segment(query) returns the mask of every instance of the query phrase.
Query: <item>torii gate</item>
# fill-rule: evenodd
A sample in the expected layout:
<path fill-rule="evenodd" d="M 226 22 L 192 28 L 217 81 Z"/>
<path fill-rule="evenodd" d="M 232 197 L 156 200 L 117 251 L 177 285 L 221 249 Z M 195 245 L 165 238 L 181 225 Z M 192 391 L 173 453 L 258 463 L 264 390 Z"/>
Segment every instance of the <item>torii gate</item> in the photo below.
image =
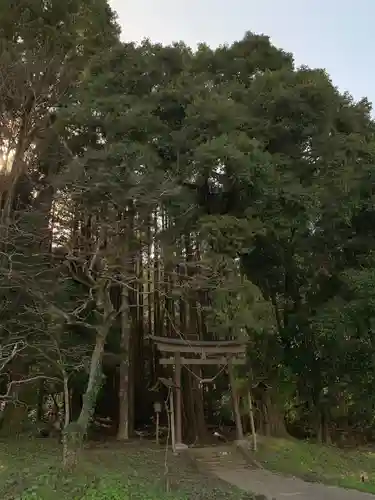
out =
<path fill-rule="evenodd" d="M 233 403 L 233 409 L 236 426 L 238 440 L 243 440 L 243 431 L 239 406 L 239 400 L 235 386 L 235 381 L 233 365 L 245 365 L 246 343 L 239 341 L 203 341 L 179 339 L 177 338 L 150 336 L 149 338 L 154 342 L 157 348 L 165 357 L 159 359 L 159 363 L 163 365 L 173 365 L 175 369 L 174 385 L 175 391 L 175 425 L 176 449 L 182 449 L 186 447 L 182 441 L 182 410 L 181 387 L 181 372 L 182 366 L 191 365 L 215 365 L 228 366 L 228 371 Z"/>

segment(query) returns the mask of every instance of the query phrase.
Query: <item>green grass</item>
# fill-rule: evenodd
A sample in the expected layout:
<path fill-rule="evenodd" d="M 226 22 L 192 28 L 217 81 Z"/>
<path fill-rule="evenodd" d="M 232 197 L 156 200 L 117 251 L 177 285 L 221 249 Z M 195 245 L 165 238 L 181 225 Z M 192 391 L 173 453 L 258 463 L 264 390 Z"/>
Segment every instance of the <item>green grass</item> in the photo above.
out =
<path fill-rule="evenodd" d="M 259 448 L 255 456 L 256 460 L 262 464 L 267 469 L 289 475 L 293 475 L 308 481 L 316 481 L 375 494 L 375 450 L 342 450 L 332 446 L 325 446 L 302 441 L 282 439 L 260 438 Z M 366 482 L 361 482 L 361 473 L 367 474 Z"/>
<path fill-rule="evenodd" d="M 251 495 L 242 493 L 217 479 L 202 475 L 181 457 L 170 454 L 165 461 L 165 451 L 145 442 L 124 444 L 114 443 L 95 447 L 85 450 L 77 470 L 72 474 L 65 473 L 61 467 L 61 450 L 53 440 L 30 439 L 0 440 L 0 499 L 5 500 L 119 500 L 188 500 L 227 500 L 252 499 Z"/>

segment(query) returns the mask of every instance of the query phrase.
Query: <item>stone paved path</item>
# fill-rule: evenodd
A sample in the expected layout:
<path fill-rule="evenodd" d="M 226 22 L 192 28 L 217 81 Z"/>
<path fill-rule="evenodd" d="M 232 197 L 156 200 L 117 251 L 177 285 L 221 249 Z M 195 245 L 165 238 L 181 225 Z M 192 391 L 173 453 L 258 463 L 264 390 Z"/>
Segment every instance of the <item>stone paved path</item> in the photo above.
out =
<path fill-rule="evenodd" d="M 252 468 L 236 450 L 233 446 L 220 446 L 213 448 L 203 448 L 192 450 L 191 455 L 201 469 L 205 469 L 222 480 L 246 491 L 265 496 L 271 500 L 365 500 L 375 500 L 375 495 L 314 483 L 306 482 L 297 478 L 284 476 L 262 469 Z"/>

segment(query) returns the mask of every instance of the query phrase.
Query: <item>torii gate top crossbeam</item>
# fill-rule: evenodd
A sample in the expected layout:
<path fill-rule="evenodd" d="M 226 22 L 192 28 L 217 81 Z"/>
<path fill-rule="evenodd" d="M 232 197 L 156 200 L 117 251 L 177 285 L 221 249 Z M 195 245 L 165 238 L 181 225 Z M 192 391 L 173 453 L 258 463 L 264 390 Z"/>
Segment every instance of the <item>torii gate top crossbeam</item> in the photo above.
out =
<path fill-rule="evenodd" d="M 238 341 L 207 341 L 187 340 L 175 338 L 169 338 L 163 337 L 152 336 L 148 337 L 155 343 L 160 352 L 169 353 L 186 353 L 212 355 L 225 355 L 246 354 L 246 343 Z"/>

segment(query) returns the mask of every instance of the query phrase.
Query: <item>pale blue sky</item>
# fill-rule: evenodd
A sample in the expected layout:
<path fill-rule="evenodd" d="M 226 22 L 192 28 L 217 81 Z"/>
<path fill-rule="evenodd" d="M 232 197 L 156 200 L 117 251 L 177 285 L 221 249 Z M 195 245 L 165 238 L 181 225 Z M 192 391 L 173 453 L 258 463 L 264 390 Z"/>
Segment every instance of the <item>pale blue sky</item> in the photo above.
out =
<path fill-rule="evenodd" d="M 324 67 L 341 90 L 349 90 L 357 100 L 365 95 L 370 101 L 375 102 L 375 68 L 374 64 L 375 38 L 375 0 L 180 0 L 109 0 L 111 5 L 118 13 L 124 40 L 140 40 L 147 37 L 154 41 L 166 43 L 177 40 L 182 40 L 191 46 L 203 41 L 213 46 L 240 39 L 247 30 L 269 35 L 275 45 L 293 53 L 297 64 L 305 64 L 311 67 Z"/>

